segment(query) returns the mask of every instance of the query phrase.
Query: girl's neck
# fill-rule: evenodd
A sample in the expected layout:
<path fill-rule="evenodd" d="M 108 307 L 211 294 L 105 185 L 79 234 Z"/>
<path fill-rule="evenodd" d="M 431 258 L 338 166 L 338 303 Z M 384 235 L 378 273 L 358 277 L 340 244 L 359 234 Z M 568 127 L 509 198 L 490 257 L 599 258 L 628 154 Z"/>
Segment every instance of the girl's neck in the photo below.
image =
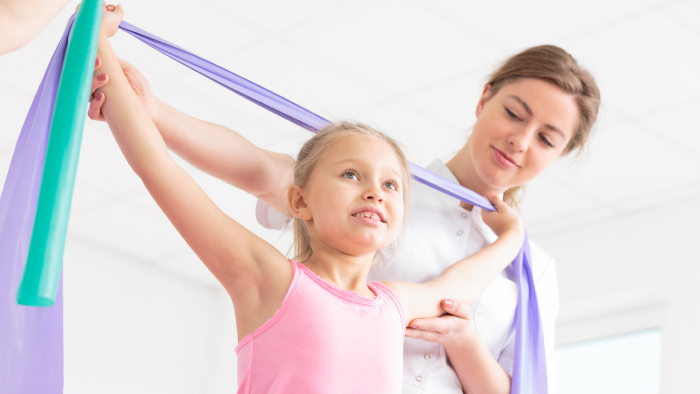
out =
<path fill-rule="evenodd" d="M 304 265 L 325 281 L 330 283 L 339 288 L 350 291 L 369 298 L 374 298 L 374 293 L 367 287 L 367 278 L 372 262 L 373 256 L 351 256 L 342 254 L 336 250 L 332 252 L 321 250 L 315 250 L 314 255 L 308 260 L 304 262 Z"/>
<path fill-rule="evenodd" d="M 469 150 L 469 143 L 467 143 L 455 156 L 446 163 L 447 168 L 449 169 L 461 185 L 483 196 L 484 196 L 491 192 L 500 193 L 503 191 L 496 190 L 484 182 L 477 174 Z M 460 201 L 460 206 L 465 209 L 471 211 L 473 207 L 473 205 Z"/>

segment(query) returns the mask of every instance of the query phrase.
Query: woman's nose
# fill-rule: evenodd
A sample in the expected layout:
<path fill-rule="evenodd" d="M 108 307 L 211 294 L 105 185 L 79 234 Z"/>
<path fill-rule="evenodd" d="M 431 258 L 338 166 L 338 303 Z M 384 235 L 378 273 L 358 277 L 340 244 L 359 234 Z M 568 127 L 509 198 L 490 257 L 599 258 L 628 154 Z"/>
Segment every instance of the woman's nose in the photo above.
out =
<path fill-rule="evenodd" d="M 527 150 L 529 142 L 532 136 L 536 132 L 531 128 L 524 128 L 509 135 L 508 140 L 509 144 L 515 152 L 522 152 Z"/>

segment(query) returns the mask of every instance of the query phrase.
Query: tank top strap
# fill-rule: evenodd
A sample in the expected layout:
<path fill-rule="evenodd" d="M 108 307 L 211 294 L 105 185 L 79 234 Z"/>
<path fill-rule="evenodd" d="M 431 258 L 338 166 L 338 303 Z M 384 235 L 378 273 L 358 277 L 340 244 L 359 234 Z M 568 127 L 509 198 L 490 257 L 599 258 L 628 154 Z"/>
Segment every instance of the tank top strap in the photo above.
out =
<path fill-rule="evenodd" d="M 403 309 L 398 299 L 391 289 L 381 282 L 377 281 L 369 282 L 368 281 L 368 285 L 376 291 L 381 293 L 385 295 L 389 299 L 390 299 L 395 306 L 401 318 L 402 329 L 405 335 L 405 331 L 407 323 L 405 320 Z"/>

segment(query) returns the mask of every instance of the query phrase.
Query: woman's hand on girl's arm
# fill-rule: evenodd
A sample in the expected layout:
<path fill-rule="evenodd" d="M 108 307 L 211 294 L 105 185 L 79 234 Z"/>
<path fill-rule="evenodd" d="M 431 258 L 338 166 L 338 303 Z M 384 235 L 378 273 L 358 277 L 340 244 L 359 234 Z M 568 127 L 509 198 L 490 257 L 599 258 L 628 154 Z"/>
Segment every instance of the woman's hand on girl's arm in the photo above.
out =
<path fill-rule="evenodd" d="M 294 160 L 288 155 L 261 149 L 236 132 L 228 128 L 191 117 L 173 108 L 159 100 L 152 92 L 148 80 L 137 68 L 125 61 L 119 59 L 119 63 L 128 82 L 158 129 L 168 148 L 199 169 L 255 196 L 280 212 L 288 213 L 286 197 L 287 187 L 292 183 Z M 88 114 L 91 119 L 104 121 L 102 109 L 106 99 L 106 94 L 99 94 L 100 88 L 109 84 L 109 76 L 99 71 L 102 61 L 98 58 L 96 62 L 96 71 L 92 87 L 92 94 Z"/>
<path fill-rule="evenodd" d="M 480 340 L 472 321 L 471 310 L 470 306 L 466 303 L 446 299 L 441 301 L 441 306 L 446 313 L 442 316 L 427 318 L 418 318 L 411 321 L 406 330 L 406 336 L 440 344 L 444 347 L 453 347 L 457 345 L 461 345 L 468 341 Z"/>
<path fill-rule="evenodd" d="M 415 319 L 410 322 L 406 332 L 406 336 L 437 343 L 444 347 L 465 393 L 470 394 L 510 394 L 511 378 L 492 356 L 481 339 L 473 323 L 469 305 L 460 301 L 444 300 L 440 303 L 446 314 L 440 317 Z"/>

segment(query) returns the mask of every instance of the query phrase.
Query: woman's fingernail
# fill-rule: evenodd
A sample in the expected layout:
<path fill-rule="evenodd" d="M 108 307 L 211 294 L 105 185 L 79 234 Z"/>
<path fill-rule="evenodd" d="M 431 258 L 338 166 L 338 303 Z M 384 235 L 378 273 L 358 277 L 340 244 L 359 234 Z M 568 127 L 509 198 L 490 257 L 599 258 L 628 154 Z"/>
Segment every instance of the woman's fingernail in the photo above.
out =
<path fill-rule="evenodd" d="M 102 100 L 103 96 L 104 96 L 102 92 L 99 92 L 96 98 L 97 102 L 98 101 Z"/>
<path fill-rule="evenodd" d="M 412 329 L 418 328 L 418 325 L 414 323 L 410 323 L 412 324 L 409 324 L 409 328 L 414 328 Z"/>
<path fill-rule="evenodd" d="M 450 308 L 454 307 L 453 306 L 453 301 L 448 299 L 445 299 L 443 302 L 445 307 Z"/>
<path fill-rule="evenodd" d="M 105 81 L 107 78 L 107 74 L 104 74 L 97 77 L 98 82 L 99 81 Z"/>

